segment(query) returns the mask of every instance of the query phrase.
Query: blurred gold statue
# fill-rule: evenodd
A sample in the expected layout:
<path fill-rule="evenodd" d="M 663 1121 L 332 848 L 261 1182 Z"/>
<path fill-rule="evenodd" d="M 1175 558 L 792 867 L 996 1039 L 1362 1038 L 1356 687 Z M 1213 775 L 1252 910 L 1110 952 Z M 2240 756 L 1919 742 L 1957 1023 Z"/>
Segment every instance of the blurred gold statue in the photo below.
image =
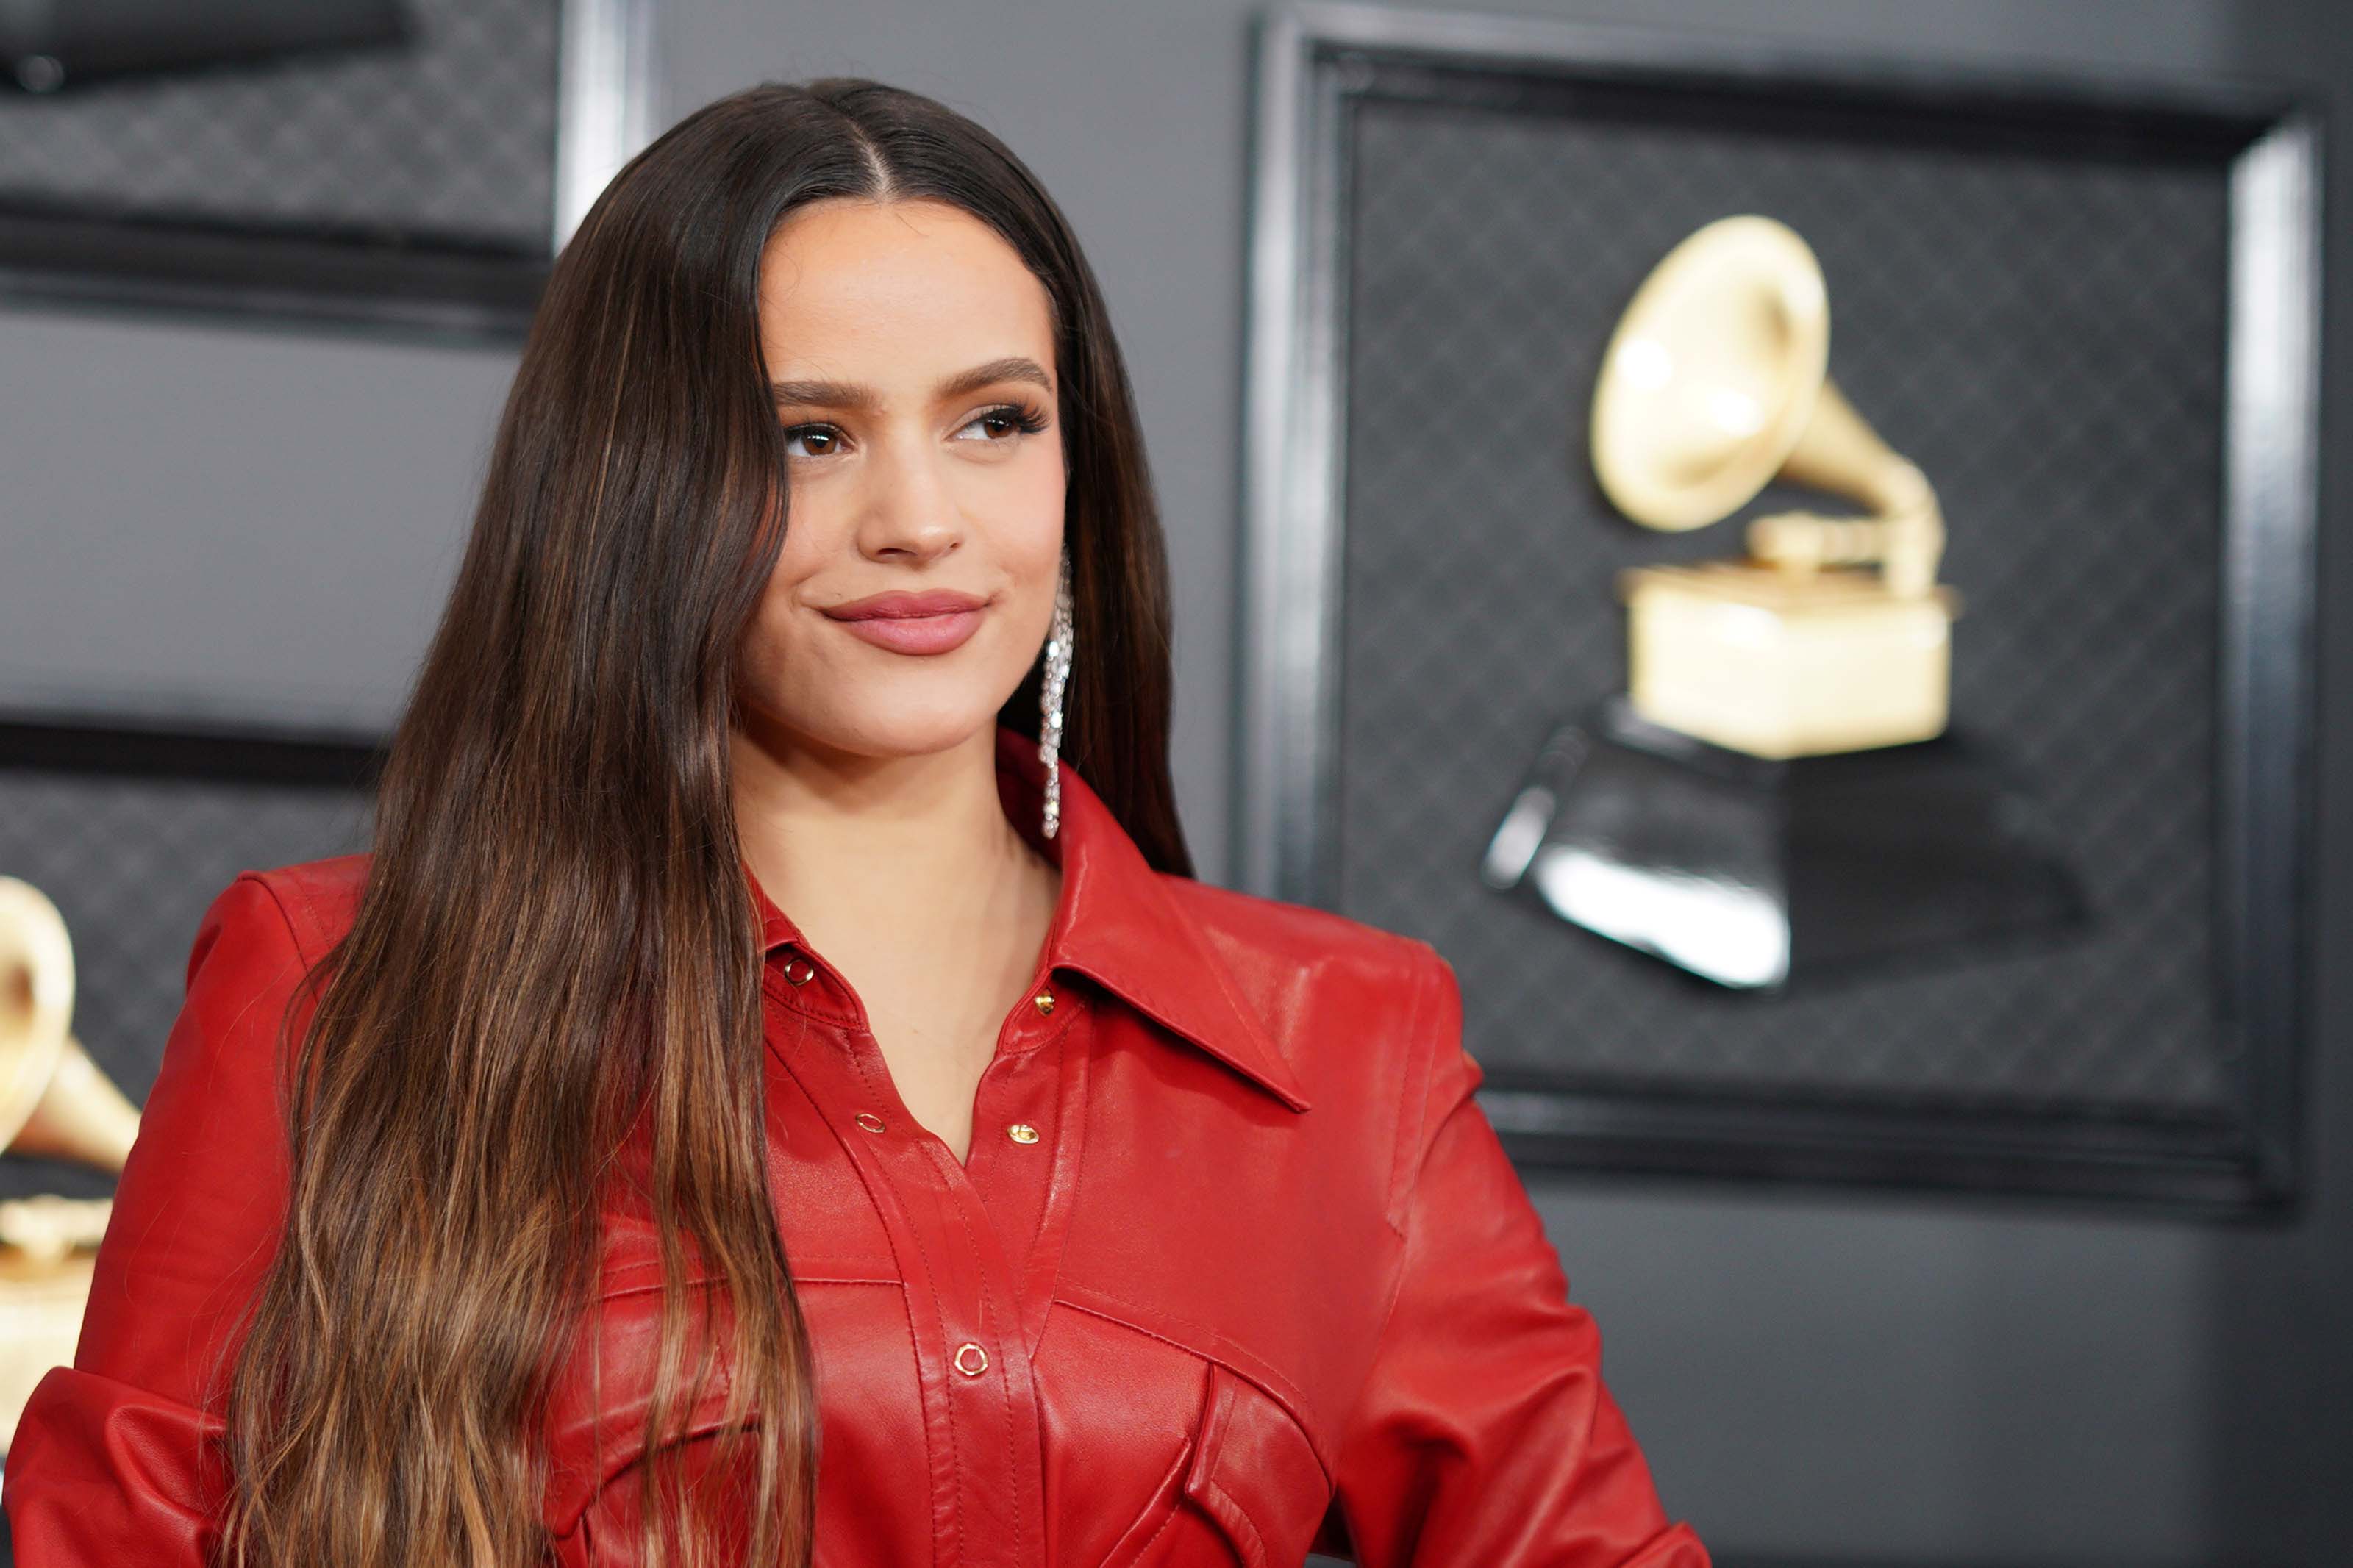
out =
<path fill-rule="evenodd" d="M 1694 530 L 1730 515 L 1776 479 L 1855 498 L 1869 512 L 1845 519 L 1794 510 L 1758 518 L 1747 529 L 1749 559 L 1635 569 L 1622 579 L 1630 614 L 1630 700 L 1644 719 L 1724 747 L 1774 760 L 1931 740 L 1947 727 L 1953 592 L 1936 584 L 1946 535 L 1936 495 L 1920 468 L 1886 447 L 1827 377 L 1828 313 L 1824 276 L 1810 246 L 1783 223 L 1747 214 L 1707 224 L 1673 247 L 1638 288 L 1607 347 L 1591 414 L 1591 457 L 1605 494 L 1633 521 L 1665 531 Z"/>
<path fill-rule="evenodd" d="M 1692 531 L 1730 517 L 1777 480 L 1858 500 L 1858 516 L 1780 510 L 1748 523 L 1745 557 L 1638 567 L 1620 574 L 1629 613 L 1629 690 L 1554 727 L 1491 837 L 1479 871 L 1488 887 L 1531 898 L 1563 920 L 1728 988 L 1769 992 L 1862 963 L 1947 950 L 2032 928 L 2055 932 L 2085 923 L 2089 907 L 2039 807 L 1980 739 L 1948 733 L 1955 592 L 1937 584 L 1946 532 L 1938 500 L 1921 468 L 1882 442 L 1828 377 L 1828 291 L 1816 255 L 1787 225 L 1752 213 L 1705 224 L 1672 247 L 1640 283 L 1607 344 L 1590 409 L 1590 456 L 1602 490 L 1629 519 L 1659 531 Z"/>
<path fill-rule="evenodd" d="M 97 1067 L 70 1032 L 76 975 L 66 925 L 52 901 L 23 880 L 0 876 L 0 1151 L 73 1161 L 120 1173 L 137 1132 L 140 1114 Z M 32 1388 L 49 1367 L 71 1363 L 90 1287 L 93 1256 L 111 1213 L 111 1202 L 44 1195 L 0 1201 L 0 1452 L 4 1452 Z"/>

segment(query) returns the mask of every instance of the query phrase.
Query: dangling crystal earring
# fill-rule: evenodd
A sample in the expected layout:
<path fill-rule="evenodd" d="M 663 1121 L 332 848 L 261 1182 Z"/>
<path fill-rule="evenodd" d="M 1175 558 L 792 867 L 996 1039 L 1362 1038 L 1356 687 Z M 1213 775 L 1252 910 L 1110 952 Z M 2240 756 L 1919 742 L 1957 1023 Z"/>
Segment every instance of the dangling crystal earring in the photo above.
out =
<path fill-rule="evenodd" d="M 1045 784 L 1042 832 L 1047 839 L 1056 837 L 1060 817 L 1059 756 L 1062 728 L 1063 694 L 1071 662 L 1073 634 L 1070 560 L 1066 545 L 1060 563 L 1058 586 L 1040 689 L 1039 757 L 1044 768 Z"/>

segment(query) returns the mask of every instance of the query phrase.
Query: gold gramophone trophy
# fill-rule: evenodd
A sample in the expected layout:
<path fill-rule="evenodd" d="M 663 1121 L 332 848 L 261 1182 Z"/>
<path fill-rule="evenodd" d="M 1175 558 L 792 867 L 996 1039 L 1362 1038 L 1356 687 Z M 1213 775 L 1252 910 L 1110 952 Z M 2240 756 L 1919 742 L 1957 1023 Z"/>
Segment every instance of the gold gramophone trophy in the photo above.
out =
<path fill-rule="evenodd" d="M 14 1154 L 68 1160 L 120 1173 L 137 1132 L 139 1115 L 69 1033 L 76 976 L 67 927 L 52 901 L 17 879 L 0 877 L 0 1149 Z M 111 1201 L 40 1195 L 0 1200 L 0 1454 L 6 1447 L 33 1387 L 51 1366 L 71 1363 L 90 1287 L 93 1258 L 111 1211 Z"/>
<path fill-rule="evenodd" d="M 1592 403 L 1591 459 L 1605 493 L 1629 519 L 1653 529 L 1683 531 L 1727 518 L 1776 479 L 1858 499 L 1870 511 L 1851 519 L 1793 510 L 1757 519 L 1748 526 L 1749 559 L 1636 569 L 1622 583 L 1630 615 L 1630 700 L 1644 719 L 1733 750 L 1776 760 L 1928 740 L 1947 727 L 1953 593 L 1935 581 L 1945 542 L 1941 512 L 1926 475 L 1883 443 L 1827 376 L 1829 315 L 1823 275 L 1810 247 L 1789 227 L 1750 214 L 1711 223 L 1675 247 L 1641 284 L 1611 337 Z"/>
<path fill-rule="evenodd" d="M 1828 377 L 1829 310 L 1824 275 L 1811 248 L 1788 226 L 1756 214 L 1711 222 L 1675 246 L 1640 283 L 1607 345 L 1590 410 L 1590 457 L 1603 492 L 1628 519 L 1657 531 L 1693 531 L 1728 518 L 1775 481 L 1831 492 L 1862 505 L 1852 516 L 1783 510 L 1749 522 L 1745 557 L 1632 569 L 1619 583 L 1629 614 L 1627 695 L 1554 731 L 1489 845 L 1481 873 L 1491 887 L 1528 890 L 1559 916 L 1729 987 L 1777 989 L 1803 970 L 2082 918 L 2082 898 L 2025 797 L 1980 747 L 1947 734 L 1955 591 L 1938 584 L 1945 521 L 1928 478 L 1880 438 Z"/>

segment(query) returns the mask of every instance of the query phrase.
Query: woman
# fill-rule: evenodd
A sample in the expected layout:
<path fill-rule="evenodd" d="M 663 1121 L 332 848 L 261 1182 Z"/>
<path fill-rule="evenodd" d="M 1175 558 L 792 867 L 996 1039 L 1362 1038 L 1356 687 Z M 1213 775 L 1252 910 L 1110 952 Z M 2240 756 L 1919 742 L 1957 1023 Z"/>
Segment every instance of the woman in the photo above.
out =
<path fill-rule="evenodd" d="M 468 552 L 381 779 L 374 853 L 244 874 L 212 904 L 103 1250 L 76 1366 L 47 1374 L 17 1431 L 5 1493 L 22 1568 L 94 1563 L 459 1565 L 670 1562 L 1129 1565 L 1292 1564 L 1316 1550 L 1377 1563 L 1704 1568 L 1700 1543 L 1665 1518 L 1531 1205 L 1474 1101 L 1453 973 L 1425 943 L 1193 881 L 1166 770 L 1170 670 L 1163 548 L 1128 384 L 1099 290 L 1063 217 L 997 140 L 934 101 L 865 80 L 746 90 L 687 118 L 621 172 L 556 264 L 504 413 Z"/>

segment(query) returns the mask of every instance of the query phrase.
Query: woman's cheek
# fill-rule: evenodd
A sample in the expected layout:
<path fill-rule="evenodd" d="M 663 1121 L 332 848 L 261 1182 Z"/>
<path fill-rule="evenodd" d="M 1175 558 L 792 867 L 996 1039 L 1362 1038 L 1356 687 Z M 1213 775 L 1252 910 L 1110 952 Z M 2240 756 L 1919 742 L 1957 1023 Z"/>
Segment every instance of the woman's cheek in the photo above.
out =
<path fill-rule="evenodd" d="M 794 647 L 794 626 L 789 607 L 778 602 L 765 607 L 748 635 L 744 670 L 765 700 L 776 703 L 788 697 L 793 672 L 806 663 Z"/>

